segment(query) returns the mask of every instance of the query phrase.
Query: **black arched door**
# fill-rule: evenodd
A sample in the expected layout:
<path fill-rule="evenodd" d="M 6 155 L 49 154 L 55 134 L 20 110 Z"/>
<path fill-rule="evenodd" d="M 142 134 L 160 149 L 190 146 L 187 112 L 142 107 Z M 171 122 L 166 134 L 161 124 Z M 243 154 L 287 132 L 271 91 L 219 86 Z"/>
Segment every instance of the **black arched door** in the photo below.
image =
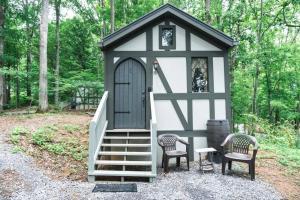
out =
<path fill-rule="evenodd" d="M 123 129 L 127 128 L 134 129 L 141 129 L 145 128 L 145 108 L 146 104 L 145 93 L 145 71 L 142 65 L 138 61 L 131 59 L 127 59 L 119 64 L 115 70 L 114 79 L 114 114 L 114 129 Z"/>

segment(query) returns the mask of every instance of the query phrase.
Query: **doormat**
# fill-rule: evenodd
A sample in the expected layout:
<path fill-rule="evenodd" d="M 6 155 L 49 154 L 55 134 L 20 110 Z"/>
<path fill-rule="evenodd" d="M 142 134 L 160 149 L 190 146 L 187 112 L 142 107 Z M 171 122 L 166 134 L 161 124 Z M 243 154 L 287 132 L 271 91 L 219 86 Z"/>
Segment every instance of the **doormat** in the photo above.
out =
<path fill-rule="evenodd" d="M 92 192 L 137 192 L 137 185 L 135 183 L 131 183 L 129 184 L 96 184 L 96 185 Z"/>

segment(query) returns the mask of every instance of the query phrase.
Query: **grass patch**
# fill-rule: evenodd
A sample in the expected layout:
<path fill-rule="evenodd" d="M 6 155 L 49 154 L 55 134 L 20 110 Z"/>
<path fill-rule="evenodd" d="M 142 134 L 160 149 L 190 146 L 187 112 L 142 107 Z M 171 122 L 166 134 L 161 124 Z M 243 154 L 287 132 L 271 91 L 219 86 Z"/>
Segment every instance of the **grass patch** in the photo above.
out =
<path fill-rule="evenodd" d="M 10 136 L 10 141 L 15 145 L 19 144 L 20 138 L 22 135 L 26 135 L 30 133 L 31 132 L 27 129 L 23 127 L 17 127 L 15 128 L 14 128 Z"/>
<path fill-rule="evenodd" d="M 269 151 L 274 153 L 276 156 L 276 160 L 283 166 L 288 167 L 286 168 L 293 172 L 295 171 L 299 171 L 300 169 L 300 149 L 288 147 L 286 146 L 276 144 L 264 143 L 263 142 L 260 144 L 260 148 L 263 150 Z"/>
<path fill-rule="evenodd" d="M 68 124 L 61 127 L 59 127 L 56 125 L 49 125 L 39 128 L 31 134 L 30 131 L 25 128 L 21 127 L 16 127 L 12 132 L 10 137 L 10 141 L 15 145 L 13 151 L 14 153 L 21 152 L 25 151 L 25 147 L 19 145 L 22 135 L 27 136 L 23 138 L 28 144 L 32 144 L 39 147 L 44 150 L 59 155 L 69 156 L 78 161 L 80 161 L 87 157 L 87 147 L 83 146 L 80 141 L 77 137 L 69 137 L 63 136 L 58 133 L 61 131 L 66 131 L 69 133 L 74 133 L 80 131 L 80 126 Z"/>
<path fill-rule="evenodd" d="M 71 133 L 74 133 L 80 131 L 80 127 L 77 125 L 70 124 L 66 124 L 65 126 L 64 124 L 64 128 L 67 132 Z"/>

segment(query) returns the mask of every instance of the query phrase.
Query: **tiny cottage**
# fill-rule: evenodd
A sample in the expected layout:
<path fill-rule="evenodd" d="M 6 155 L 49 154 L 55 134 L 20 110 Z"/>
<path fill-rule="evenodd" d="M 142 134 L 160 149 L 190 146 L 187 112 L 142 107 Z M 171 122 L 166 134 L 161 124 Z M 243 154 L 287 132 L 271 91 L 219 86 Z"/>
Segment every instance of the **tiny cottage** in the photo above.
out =
<path fill-rule="evenodd" d="M 229 49 L 235 45 L 235 41 L 230 37 L 171 5 L 167 4 L 142 17 L 125 27 L 104 38 L 100 45 L 104 55 L 105 67 L 105 91 L 94 117 L 90 125 L 89 154 L 89 181 L 93 181 L 99 177 L 115 177 L 125 181 L 128 177 L 141 177 L 152 178 L 156 176 L 156 167 L 161 164 L 161 151 L 157 144 L 157 135 L 165 133 L 175 133 L 190 143 L 190 160 L 194 160 L 198 156 L 193 149 L 207 146 L 206 125 L 208 119 L 230 119 L 230 100 L 228 54 Z"/>

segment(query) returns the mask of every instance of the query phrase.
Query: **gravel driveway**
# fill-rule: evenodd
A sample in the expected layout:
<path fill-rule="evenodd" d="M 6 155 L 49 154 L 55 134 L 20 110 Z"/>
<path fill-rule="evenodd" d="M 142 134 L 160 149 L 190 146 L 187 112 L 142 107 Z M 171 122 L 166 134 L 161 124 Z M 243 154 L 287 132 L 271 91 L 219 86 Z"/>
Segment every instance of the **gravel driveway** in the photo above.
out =
<path fill-rule="evenodd" d="M 156 180 L 152 183 L 138 183 L 138 193 L 91 193 L 94 185 L 89 183 L 70 181 L 62 181 L 52 180 L 48 177 L 44 175 L 42 171 L 35 166 L 33 160 L 29 157 L 20 153 L 15 154 L 11 153 L 11 145 L 5 143 L 3 136 L 0 133 L 0 199 L 20 199 L 24 200 L 29 199 L 104 199 L 112 199 L 116 200 L 123 199 L 178 199 L 201 199 L 205 200 L 216 199 L 228 200 L 237 199 L 258 199 L 262 200 L 281 199 L 281 196 L 269 185 L 258 179 L 255 181 L 251 181 L 247 178 L 237 175 L 230 175 L 224 176 L 220 174 L 220 170 L 218 165 L 216 174 L 201 174 L 197 171 L 197 167 L 196 163 L 192 164 L 191 171 L 185 171 L 184 168 L 180 169 L 172 170 L 169 174 L 165 175 L 160 172 Z"/>

